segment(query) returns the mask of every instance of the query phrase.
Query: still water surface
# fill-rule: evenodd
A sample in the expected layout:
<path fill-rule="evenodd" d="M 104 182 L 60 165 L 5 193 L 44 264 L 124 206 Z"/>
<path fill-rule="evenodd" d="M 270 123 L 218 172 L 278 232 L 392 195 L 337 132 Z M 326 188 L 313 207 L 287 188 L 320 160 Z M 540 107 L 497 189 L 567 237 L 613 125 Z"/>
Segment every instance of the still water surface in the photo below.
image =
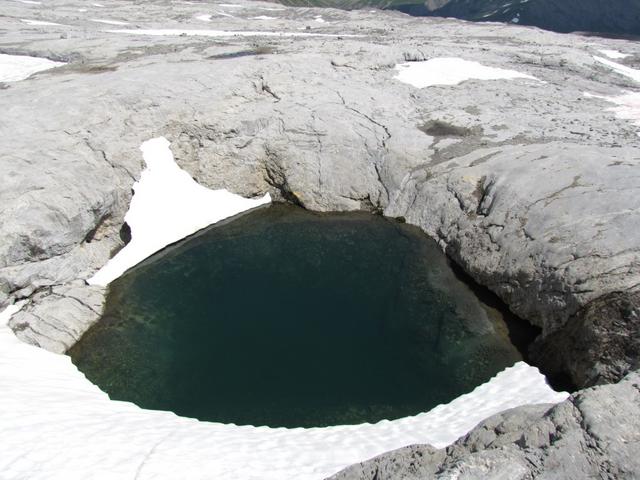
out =
<path fill-rule="evenodd" d="M 418 414 L 467 392 L 523 358 L 509 339 L 509 325 L 476 297 L 470 288 L 456 277 L 434 242 L 413 227 L 366 213 L 314 214 L 293 206 L 275 205 L 246 214 L 225 224 L 215 226 L 159 253 L 112 283 L 103 318 L 68 352 L 81 371 L 114 399 L 131 401 L 144 408 L 167 410 L 203 420 L 240 424 L 303 427 L 370 422 Z"/>

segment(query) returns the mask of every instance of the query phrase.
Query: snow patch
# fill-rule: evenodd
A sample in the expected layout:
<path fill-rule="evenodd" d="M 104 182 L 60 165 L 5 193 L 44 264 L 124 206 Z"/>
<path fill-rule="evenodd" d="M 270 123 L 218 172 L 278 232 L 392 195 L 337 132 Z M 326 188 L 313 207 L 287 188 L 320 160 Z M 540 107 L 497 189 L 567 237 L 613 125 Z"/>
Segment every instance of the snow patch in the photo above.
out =
<path fill-rule="evenodd" d="M 144 142 L 141 147 L 146 168 L 142 173 L 139 181 L 134 184 L 133 188 L 135 192 L 125 219 L 131 230 L 132 240 L 113 258 L 88 281 L 91 284 L 105 286 L 129 269 L 163 248 L 184 238 L 214 223 L 242 212 L 270 202 L 269 194 L 259 199 L 247 199 L 224 190 L 211 190 L 195 182 L 191 176 L 177 165 L 169 148 L 169 142 L 163 137 Z"/>
<path fill-rule="evenodd" d="M 119 26 L 124 26 L 129 24 L 127 22 L 111 20 L 101 19 L 90 19 L 90 21 L 103 24 Z"/>
<path fill-rule="evenodd" d="M 437 85 L 456 85 L 470 79 L 484 80 L 513 79 L 519 78 L 537 80 L 535 77 L 512 70 L 484 66 L 479 63 L 458 58 L 435 58 L 426 61 L 418 62 L 409 62 L 396 65 L 395 68 L 398 73 L 394 78 L 417 88 L 422 88 Z"/>
<path fill-rule="evenodd" d="M 65 62 L 56 62 L 43 58 L 26 56 L 14 55 L 0 54 L 0 82 L 13 82 L 23 80 L 35 73 L 60 66 L 65 65 Z"/>
<path fill-rule="evenodd" d="M 318 22 L 319 23 L 326 23 L 326 21 L 321 17 L 323 16 L 316 16 L 315 18 L 314 16 L 314 21 Z"/>
<path fill-rule="evenodd" d="M 21 308 L 28 302 L 25 300 L 21 300 L 5 308 L 0 314 L 0 333 L 6 333 L 6 328 L 8 328 L 8 323 L 11 317 L 16 313 L 21 310 Z"/>
<path fill-rule="evenodd" d="M 153 36 L 194 36 L 217 37 L 231 37 L 235 36 L 244 37 L 252 37 L 256 36 L 269 37 L 316 37 L 339 38 L 337 37 L 349 38 L 362 37 L 362 35 L 338 34 L 311 33 L 275 31 L 235 31 L 213 30 L 177 29 L 123 29 L 119 30 L 108 30 L 107 33 Z"/>
<path fill-rule="evenodd" d="M 619 118 L 630 121 L 635 125 L 640 126 L 640 92 L 628 92 L 619 96 L 602 96 L 584 92 L 584 96 L 587 98 L 597 98 L 614 104 L 618 106 L 607 109 L 612 112 Z M 638 134 L 640 137 L 640 130 Z"/>
<path fill-rule="evenodd" d="M 215 14 L 221 16 L 231 18 L 238 18 L 228 13 L 219 11 L 215 11 Z"/>
<path fill-rule="evenodd" d="M 52 22 L 36 20 L 25 19 L 21 19 L 21 23 L 22 22 L 28 25 L 35 26 L 61 26 L 61 24 Z"/>
<path fill-rule="evenodd" d="M 250 19 L 255 20 L 274 20 L 277 18 L 270 16 L 262 15 L 260 16 L 250 17 Z"/>
<path fill-rule="evenodd" d="M 105 5 L 98 3 L 92 3 L 91 5 L 95 7 L 101 8 L 105 8 Z"/>
<path fill-rule="evenodd" d="M 199 15 L 195 16 L 195 19 L 201 21 L 207 22 L 211 22 L 211 19 L 212 15 L 210 14 L 202 14 L 204 15 Z"/>
<path fill-rule="evenodd" d="M 620 52 L 616 50 L 612 50 L 602 49 L 597 51 L 601 53 L 609 58 L 614 59 L 623 59 L 628 57 L 632 55 L 628 54 L 625 54 Z"/>
<path fill-rule="evenodd" d="M 20 3 L 32 5 L 41 5 L 42 3 L 43 2 L 31 0 L 16 0 Z"/>
<path fill-rule="evenodd" d="M 22 306 L 16 304 L 0 313 L 0 423 L 0 470 L 3 478 L 28 478 L 32 480 L 49 480 L 53 477 L 68 480 L 104 479 L 173 480 L 177 478 L 229 480 L 320 480 L 352 464 L 409 444 L 429 443 L 437 447 L 444 447 L 474 427 L 478 422 L 499 411 L 530 403 L 556 403 L 564 400 L 569 394 L 552 392 L 537 369 L 521 362 L 506 370 L 472 392 L 417 416 L 371 424 L 303 429 L 292 429 L 227 425 L 179 417 L 170 412 L 143 410 L 128 402 L 112 401 L 78 371 L 67 356 L 55 354 L 19 341 L 5 323 Z"/>
<path fill-rule="evenodd" d="M 632 79 L 637 82 L 640 82 L 640 70 L 634 69 L 618 63 L 598 56 L 593 57 L 596 61 L 605 65 L 610 68 L 614 71 L 620 74 Z"/>

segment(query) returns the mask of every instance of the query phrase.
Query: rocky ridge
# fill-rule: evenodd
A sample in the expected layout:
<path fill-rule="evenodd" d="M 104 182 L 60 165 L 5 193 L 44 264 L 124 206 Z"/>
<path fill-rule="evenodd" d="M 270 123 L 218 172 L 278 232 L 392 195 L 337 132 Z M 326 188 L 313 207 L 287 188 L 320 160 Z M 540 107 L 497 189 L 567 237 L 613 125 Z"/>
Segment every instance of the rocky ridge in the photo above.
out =
<path fill-rule="evenodd" d="M 636 0 L 518 0 L 506 3 L 500 0 L 449 0 L 435 9 L 431 8 L 428 2 L 424 5 L 415 6 L 408 2 L 406 7 L 399 7 L 412 13 L 450 17 L 473 21 L 492 21 L 507 22 L 534 26 L 558 32 L 597 32 L 615 35 L 626 35 L 635 36 L 640 35 L 640 2 Z"/>
<path fill-rule="evenodd" d="M 617 384 L 588 389 L 557 405 L 532 405 L 509 410 L 481 422 L 474 430 L 445 449 L 438 450 L 426 445 L 409 446 L 350 467 L 331 477 L 331 480 L 374 480 L 493 479 L 525 480 L 532 479 L 577 479 L 590 478 L 613 479 L 637 479 L 640 471 L 640 461 L 637 454 L 640 444 L 640 376 L 635 372 Z M 629 413 L 628 421 L 621 423 L 617 415 L 620 410 Z"/>
<path fill-rule="evenodd" d="M 204 185 L 254 197 L 266 193 L 320 211 L 365 209 L 401 218 L 420 227 L 475 279 L 498 294 L 516 314 L 543 328 L 532 358 L 550 373 L 567 373 L 579 387 L 617 381 L 638 366 L 640 187 L 638 126 L 617 116 L 605 99 L 584 96 L 616 97 L 639 86 L 595 59 L 601 49 L 618 50 L 630 55 L 620 62 L 637 69 L 640 49 L 632 42 L 554 34 L 517 26 L 467 24 L 450 20 L 410 18 L 401 14 L 284 8 L 265 3 L 244 3 L 238 7 L 162 1 L 139 4 L 117 0 L 88 12 L 82 3 L 51 1 L 46 7 L 16 2 L 3 7 L 1 53 L 26 54 L 69 62 L 66 66 L 39 74 L 22 82 L 4 84 L 0 93 L 5 107 L 0 129 L 9 142 L 0 143 L 3 182 L 0 189 L 0 307 L 20 298 L 30 298 L 30 304 L 13 317 L 11 326 L 21 339 L 63 353 L 99 317 L 105 291 L 84 283 L 124 242 L 123 218 L 142 165 L 138 148 L 143 141 L 161 134 L 169 138 L 178 163 Z M 438 57 L 459 57 L 532 75 L 536 80 L 468 81 L 458 85 L 418 89 L 394 80 L 395 64 Z M 174 29 L 171 35 L 152 36 L 113 31 L 143 29 Z M 23 19 L 51 22 L 59 25 L 27 25 Z"/>

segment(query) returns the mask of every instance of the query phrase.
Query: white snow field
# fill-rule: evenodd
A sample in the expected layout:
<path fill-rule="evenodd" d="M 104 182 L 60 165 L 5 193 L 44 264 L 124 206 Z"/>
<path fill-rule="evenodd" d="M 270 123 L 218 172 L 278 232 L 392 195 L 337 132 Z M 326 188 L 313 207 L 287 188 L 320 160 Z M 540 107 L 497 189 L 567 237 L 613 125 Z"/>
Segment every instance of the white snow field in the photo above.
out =
<path fill-rule="evenodd" d="M 112 20 L 102 19 L 90 19 L 90 21 L 97 23 L 118 26 L 123 26 L 128 25 L 128 22 Z"/>
<path fill-rule="evenodd" d="M 13 82 L 23 80 L 35 73 L 63 65 L 66 63 L 52 61 L 44 58 L 16 55 L 0 54 L 0 82 Z"/>
<path fill-rule="evenodd" d="M 484 80 L 513 79 L 519 78 L 537 80 L 535 77 L 512 70 L 484 66 L 479 63 L 458 58 L 450 58 L 442 57 L 419 62 L 408 62 L 396 65 L 395 70 L 399 73 L 393 78 L 418 88 L 440 85 L 456 85 L 471 79 Z"/>
<path fill-rule="evenodd" d="M 53 22 L 25 19 L 21 19 L 21 22 L 31 26 L 61 26 L 61 24 Z"/>
<path fill-rule="evenodd" d="M 537 369 L 521 362 L 499 374 L 487 383 L 447 404 L 417 416 L 371 424 L 304 429 L 292 429 L 227 425 L 179 417 L 169 412 L 143 410 L 128 402 L 112 401 L 78 371 L 67 356 L 55 354 L 19 341 L 7 326 L 7 320 L 21 305 L 12 305 L 0 314 L 0 475 L 3 480 L 158 480 L 162 479 L 221 480 L 320 480 L 350 465 L 389 450 L 416 443 L 429 443 L 441 448 L 467 432 L 481 420 L 502 410 L 529 403 L 555 403 L 565 399 L 568 394 L 552 392 Z"/>
<path fill-rule="evenodd" d="M 609 109 L 608 110 L 613 112 L 618 118 L 631 121 L 632 124 L 640 126 L 640 92 L 630 92 L 617 96 L 604 96 L 596 95 L 585 92 L 584 95 L 588 98 L 597 98 L 615 104 L 616 106 Z M 640 130 L 636 133 L 640 136 Z"/>
<path fill-rule="evenodd" d="M 193 17 L 197 20 L 207 22 L 211 22 L 212 15 L 210 14 L 203 14 Z"/>
<path fill-rule="evenodd" d="M 630 92 L 628 91 L 618 96 L 607 96 L 597 95 L 586 92 L 584 92 L 585 97 L 590 98 L 597 98 L 617 105 L 609 109 L 619 118 L 631 121 L 632 124 L 640 126 L 640 92 Z M 607 66 L 617 73 L 628 77 L 640 83 L 640 70 L 634 69 L 605 59 L 594 55 L 595 60 Z M 636 133 L 640 136 L 640 130 Z"/>
<path fill-rule="evenodd" d="M 611 59 L 623 59 L 632 55 L 628 54 L 625 54 L 615 50 L 602 49 L 597 51 Z"/>
<path fill-rule="evenodd" d="M 618 73 L 634 80 L 635 81 L 640 82 L 640 70 L 634 69 L 613 61 L 597 56 L 593 56 L 594 59 L 610 68 L 614 71 Z"/>
<path fill-rule="evenodd" d="M 125 219 L 131 230 L 132 239 L 124 248 L 89 280 L 89 284 L 106 285 L 129 269 L 163 248 L 184 238 L 216 222 L 267 203 L 271 201 L 269 194 L 257 199 L 247 199 L 224 190 L 212 190 L 200 185 L 185 171 L 176 164 L 169 148 L 170 143 L 165 138 L 161 137 L 144 142 L 141 147 L 146 168 L 142 173 L 139 181 L 134 184 L 133 188 L 135 192 Z"/>

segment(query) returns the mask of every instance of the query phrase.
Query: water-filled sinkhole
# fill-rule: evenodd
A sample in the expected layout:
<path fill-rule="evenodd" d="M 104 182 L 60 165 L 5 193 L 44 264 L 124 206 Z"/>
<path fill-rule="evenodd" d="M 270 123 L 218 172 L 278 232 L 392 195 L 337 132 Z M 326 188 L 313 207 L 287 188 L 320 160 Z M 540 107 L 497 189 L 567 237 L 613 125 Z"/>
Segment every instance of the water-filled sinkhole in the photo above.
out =
<path fill-rule="evenodd" d="M 466 283 L 457 278 L 435 243 L 414 227 L 390 219 L 363 213 L 315 214 L 293 206 L 272 205 L 208 229 L 153 256 L 111 284 L 103 317 L 68 353 L 81 371 L 114 399 L 131 401 L 142 407 L 172 411 L 180 415 L 224 423 L 300 427 L 371 422 L 417 414 L 470 391 L 522 358 L 512 339 L 526 342 L 532 333 L 523 324 L 508 319 L 481 301 Z"/>

